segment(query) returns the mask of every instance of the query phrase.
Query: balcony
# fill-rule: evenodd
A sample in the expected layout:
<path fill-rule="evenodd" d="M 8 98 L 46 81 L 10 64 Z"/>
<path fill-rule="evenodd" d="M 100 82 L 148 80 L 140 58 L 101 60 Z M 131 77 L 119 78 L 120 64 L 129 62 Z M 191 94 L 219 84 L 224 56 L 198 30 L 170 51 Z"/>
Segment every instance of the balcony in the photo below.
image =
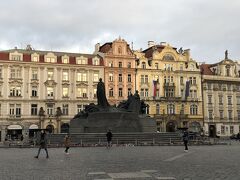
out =
<path fill-rule="evenodd" d="M 54 100 L 54 96 L 47 96 L 46 99 L 49 100 Z"/>
<path fill-rule="evenodd" d="M 163 86 L 168 87 L 175 87 L 175 83 L 171 82 L 167 82 L 163 84 L 165 85 Z"/>
<path fill-rule="evenodd" d="M 21 114 L 15 115 L 16 114 L 13 115 L 12 113 L 10 116 L 9 114 L 8 120 L 13 121 L 18 121 L 23 120 L 21 118 Z"/>

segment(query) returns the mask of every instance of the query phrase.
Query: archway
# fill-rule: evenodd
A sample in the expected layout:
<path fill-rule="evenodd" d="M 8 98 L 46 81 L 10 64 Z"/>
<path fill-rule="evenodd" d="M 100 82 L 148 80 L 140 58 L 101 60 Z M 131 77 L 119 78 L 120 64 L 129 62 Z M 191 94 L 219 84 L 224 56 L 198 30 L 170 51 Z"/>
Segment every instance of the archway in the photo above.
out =
<path fill-rule="evenodd" d="M 216 137 L 216 126 L 214 125 L 209 125 L 209 137 Z"/>
<path fill-rule="evenodd" d="M 54 133 L 54 126 L 52 125 L 48 125 L 47 124 L 46 129 L 50 134 L 53 133 Z"/>
<path fill-rule="evenodd" d="M 61 126 L 61 133 L 69 133 L 69 124 L 67 123 L 63 123 Z"/>
<path fill-rule="evenodd" d="M 169 132 L 175 132 L 176 126 L 174 122 L 172 121 L 171 121 L 167 123 L 166 127 L 166 131 Z"/>
<path fill-rule="evenodd" d="M 31 124 L 29 127 L 29 138 L 33 138 L 35 134 L 35 132 L 37 132 L 39 128 L 38 125 L 34 124 Z"/>

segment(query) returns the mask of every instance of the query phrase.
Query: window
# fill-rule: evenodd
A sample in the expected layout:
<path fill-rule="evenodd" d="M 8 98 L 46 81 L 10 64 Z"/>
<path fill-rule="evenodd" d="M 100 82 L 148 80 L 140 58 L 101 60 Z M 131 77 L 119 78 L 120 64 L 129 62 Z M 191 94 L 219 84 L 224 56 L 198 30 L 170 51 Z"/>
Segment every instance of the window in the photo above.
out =
<path fill-rule="evenodd" d="M 123 93 L 122 88 L 119 88 L 119 95 L 118 93 L 119 97 L 121 97 L 123 96 Z"/>
<path fill-rule="evenodd" d="M 190 106 L 190 114 L 193 115 L 197 115 L 198 113 L 198 109 L 197 105 L 194 104 Z"/>
<path fill-rule="evenodd" d="M 143 97 L 144 97 L 144 89 L 141 89 L 140 92 L 140 96 Z"/>
<path fill-rule="evenodd" d="M 165 90 L 165 97 L 174 97 L 175 93 L 174 88 L 172 87 L 166 87 Z"/>
<path fill-rule="evenodd" d="M 87 61 L 88 59 L 82 56 L 81 57 L 77 57 L 76 59 L 76 63 L 79 64 L 87 64 Z"/>
<path fill-rule="evenodd" d="M 77 88 L 77 97 L 86 98 L 87 98 L 87 89 L 85 88 Z"/>
<path fill-rule="evenodd" d="M 56 62 L 56 58 L 54 57 L 46 57 L 45 60 L 45 62 L 53 63 Z"/>
<path fill-rule="evenodd" d="M 189 79 L 191 80 L 189 80 L 191 85 L 196 85 L 196 77 L 190 77 Z"/>
<path fill-rule="evenodd" d="M 122 68 L 122 62 L 119 62 L 119 68 Z"/>
<path fill-rule="evenodd" d="M 227 90 L 230 91 L 231 91 L 231 85 L 229 84 L 227 84 Z"/>
<path fill-rule="evenodd" d="M 37 114 L 37 104 L 31 104 L 31 115 L 32 115 L 36 116 Z"/>
<path fill-rule="evenodd" d="M 32 69 L 32 79 L 37 80 L 38 78 L 38 70 L 36 69 Z"/>
<path fill-rule="evenodd" d="M 234 126 L 230 126 L 230 134 L 234 134 Z"/>
<path fill-rule="evenodd" d="M 14 55 L 10 56 L 13 57 L 10 59 L 17 61 L 21 61 L 21 55 Z"/>
<path fill-rule="evenodd" d="M 209 110 L 208 113 L 209 120 L 213 120 L 213 111 L 211 110 Z"/>
<path fill-rule="evenodd" d="M 183 77 L 181 75 L 180 80 L 180 84 L 184 84 L 183 81 Z"/>
<path fill-rule="evenodd" d="M 228 110 L 228 116 L 229 120 L 232 120 L 232 110 Z"/>
<path fill-rule="evenodd" d="M 128 82 L 131 82 L 131 74 L 128 74 Z"/>
<path fill-rule="evenodd" d="M 158 63 L 155 63 L 155 69 L 159 69 L 159 67 Z"/>
<path fill-rule="evenodd" d="M 54 105 L 52 104 L 47 104 L 47 115 L 52 116 L 54 113 Z"/>
<path fill-rule="evenodd" d="M 53 87 L 47 87 L 47 96 L 49 97 L 53 97 L 54 95 L 53 91 Z"/>
<path fill-rule="evenodd" d="M 112 82 L 113 82 L 113 73 L 109 73 L 109 81 Z"/>
<path fill-rule="evenodd" d="M 98 73 L 94 73 L 93 76 L 93 82 L 98 82 L 99 78 L 99 74 Z"/>
<path fill-rule="evenodd" d="M 156 104 L 156 114 L 160 114 L 160 105 L 158 104 Z"/>
<path fill-rule="evenodd" d="M 168 104 L 167 107 L 167 113 L 170 114 L 175 114 L 175 105 L 173 104 Z"/>
<path fill-rule="evenodd" d="M 156 97 L 160 97 L 160 94 L 159 89 L 156 89 Z"/>
<path fill-rule="evenodd" d="M 38 62 L 39 60 L 38 61 L 38 56 L 33 56 L 32 59 L 33 62 Z"/>
<path fill-rule="evenodd" d="M 119 74 L 119 82 L 122 82 L 122 74 Z"/>
<path fill-rule="evenodd" d="M 53 80 L 53 70 L 48 70 L 47 74 L 48 72 L 48 80 Z"/>
<path fill-rule="evenodd" d="M 223 134 L 224 136 L 225 132 L 225 126 L 221 126 L 221 134 Z"/>
<path fill-rule="evenodd" d="M 223 103 L 223 96 L 221 95 L 219 95 L 219 104 L 222 105 Z"/>
<path fill-rule="evenodd" d="M 21 87 L 17 86 L 18 87 L 10 87 L 10 96 L 21 96 Z"/>
<path fill-rule="evenodd" d="M 97 89 L 95 87 L 93 90 L 93 97 L 96 98 L 97 98 Z"/>
<path fill-rule="evenodd" d="M 145 75 L 145 83 L 148 83 L 148 75 Z"/>
<path fill-rule="evenodd" d="M 149 90 L 147 89 L 145 89 L 145 97 L 148 97 L 149 93 Z"/>
<path fill-rule="evenodd" d="M 69 59 L 67 58 L 63 58 L 62 61 L 62 63 L 67 64 L 69 63 Z"/>
<path fill-rule="evenodd" d="M 184 113 L 184 104 L 181 105 L 180 114 L 183 115 Z"/>
<path fill-rule="evenodd" d="M 32 95 L 33 97 L 37 97 L 37 86 L 32 86 Z"/>
<path fill-rule="evenodd" d="M 86 106 L 87 105 L 82 104 L 78 104 L 77 107 L 77 111 L 78 113 L 84 110 Z"/>
<path fill-rule="evenodd" d="M 181 89 L 181 96 L 183 99 L 184 95 L 184 89 Z"/>
<path fill-rule="evenodd" d="M 68 110 L 69 112 L 68 108 L 69 110 L 68 105 L 69 104 L 63 104 L 62 109 L 62 114 L 64 115 L 68 115 Z"/>
<path fill-rule="evenodd" d="M 140 96 L 143 97 L 148 97 L 149 95 L 149 90 L 147 89 L 141 89 L 140 92 Z"/>
<path fill-rule="evenodd" d="M 113 67 L 113 62 L 109 62 L 109 67 Z"/>
<path fill-rule="evenodd" d="M 226 68 L 226 76 L 230 76 L 230 67 L 228 65 Z"/>
<path fill-rule="evenodd" d="M 110 88 L 109 91 L 109 97 L 113 97 L 114 92 L 113 94 L 113 88 Z"/>
<path fill-rule="evenodd" d="M 69 79 L 69 75 L 68 71 L 63 71 L 62 77 L 63 79 L 63 81 L 68 81 Z"/>
<path fill-rule="evenodd" d="M 240 105 L 240 96 L 237 96 L 237 105 Z"/>
<path fill-rule="evenodd" d="M 228 105 L 232 105 L 232 96 L 228 96 Z"/>
<path fill-rule="evenodd" d="M 21 68 L 19 67 L 12 67 L 10 71 L 10 78 L 14 78 L 12 79 L 17 78 L 21 78 L 22 77 L 21 74 Z"/>
<path fill-rule="evenodd" d="M 212 95 L 208 95 L 208 104 L 212 104 Z"/>
<path fill-rule="evenodd" d="M 127 68 L 131 68 L 131 62 L 128 62 L 127 67 Z"/>
<path fill-rule="evenodd" d="M 208 90 L 209 90 L 213 89 L 211 88 L 211 84 L 209 83 L 207 83 Z"/>
<path fill-rule="evenodd" d="M 82 81 L 86 82 L 87 80 L 87 73 L 83 72 L 78 72 L 77 75 L 77 81 L 81 81 L 82 83 Z"/>
<path fill-rule="evenodd" d="M 94 59 L 93 57 L 93 65 L 99 65 L 100 63 L 99 64 L 99 59 L 95 57 Z"/>
<path fill-rule="evenodd" d="M 146 63 L 144 62 L 142 62 L 142 69 L 146 69 Z"/>
<path fill-rule="evenodd" d="M 69 97 L 69 88 L 67 87 L 63 87 L 63 97 Z"/>
<path fill-rule="evenodd" d="M 9 112 L 10 116 L 15 117 L 21 117 L 21 104 L 10 104 L 9 107 Z"/>
<path fill-rule="evenodd" d="M 130 88 L 128 88 L 128 95 L 129 97 L 132 93 L 132 89 Z"/>
<path fill-rule="evenodd" d="M 183 64 L 180 64 L 180 71 L 183 71 Z"/>
<path fill-rule="evenodd" d="M 240 122 L 240 110 L 238 110 L 237 113 L 237 117 Z"/>
<path fill-rule="evenodd" d="M 220 120 L 223 120 L 224 118 L 223 114 L 223 110 L 220 110 L 219 113 Z"/>

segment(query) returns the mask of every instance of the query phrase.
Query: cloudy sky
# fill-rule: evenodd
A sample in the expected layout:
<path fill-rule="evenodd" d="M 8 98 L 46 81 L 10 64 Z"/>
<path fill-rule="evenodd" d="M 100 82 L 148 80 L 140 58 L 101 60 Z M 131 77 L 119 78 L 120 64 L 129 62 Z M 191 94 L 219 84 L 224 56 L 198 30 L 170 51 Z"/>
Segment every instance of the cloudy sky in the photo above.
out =
<path fill-rule="evenodd" d="M 94 45 L 99 42 L 102 44 L 113 40 L 120 36 L 130 43 L 133 42 L 134 49 L 146 48 L 148 40 L 152 40 L 157 43 L 166 42 L 178 48 L 191 49 L 191 57 L 200 62 L 213 63 L 223 59 L 225 50 L 228 49 L 229 57 L 234 60 L 240 60 L 240 0 L 133 0 L 1 0 L 0 9 L 0 50 L 9 49 L 16 47 L 21 48 L 25 48 L 27 44 L 31 44 L 34 49 L 72 52 L 91 53 L 94 51 Z"/>

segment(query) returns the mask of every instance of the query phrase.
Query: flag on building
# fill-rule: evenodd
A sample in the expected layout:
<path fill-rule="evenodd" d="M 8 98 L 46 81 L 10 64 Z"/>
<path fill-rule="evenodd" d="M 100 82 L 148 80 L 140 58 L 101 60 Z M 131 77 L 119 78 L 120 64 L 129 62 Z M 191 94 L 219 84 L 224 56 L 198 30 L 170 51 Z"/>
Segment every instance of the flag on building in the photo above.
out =
<path fill-rule="evenodd" d="M 157 93 L 157 85 L 158 81 L 157 80 L 153 80 L 153 97 L 156 97 Z"/>
<path fill-rule="evenodd" d="M 191 81 L 186 81 L 186 89 L 185 94 L 185 98 L 186 100 L 189 95 L 190 83 L 190 82 Z"/>

